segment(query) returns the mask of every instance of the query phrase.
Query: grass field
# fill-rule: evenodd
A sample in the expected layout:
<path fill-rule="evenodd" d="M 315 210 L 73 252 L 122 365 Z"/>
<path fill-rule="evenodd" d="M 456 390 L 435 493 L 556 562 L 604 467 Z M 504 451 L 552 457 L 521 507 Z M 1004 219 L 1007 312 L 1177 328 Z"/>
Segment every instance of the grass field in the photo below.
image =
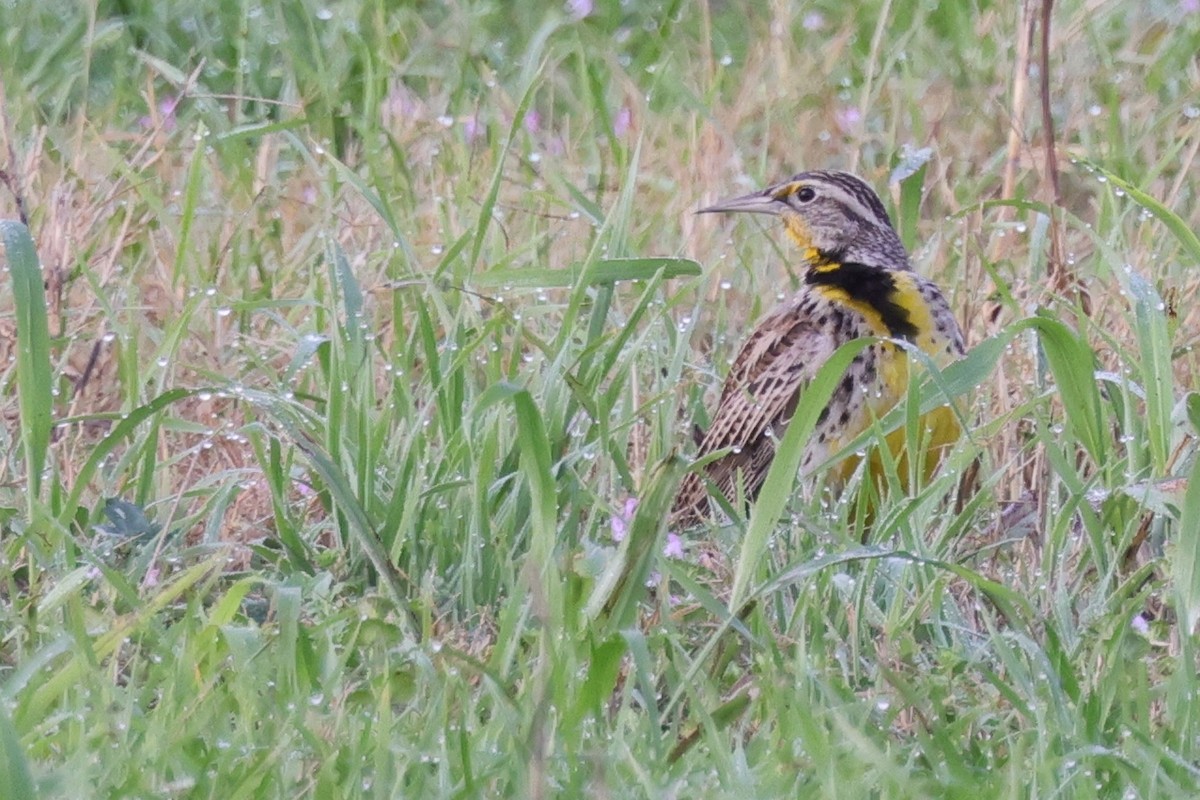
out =
<path fill-rule="evenodd" d="M 0 797 L 505 797 L 1196 798 L 1200 784 L 1200 479 L 1196 343 L 1200 332 L 1200 5 L 1194 0 L 1059 0 L 1044 51 L 1038 2 L 771 2 L 246 2 L 8 0 L 0 4 L 0 223 L 6 255 L 0 306 Z M 915 437 L 918 408 L 956 401 L 968 430 L 934 477 L 908 491 L 894 463 L 870 527 L 861 511 L 872 484 L 855 480 L 838 499 L 793 490 L 794 474 L 778 468 L 750 517 L 678 538 L 661 523 L 692 451 L 691 434 L 752 321 L 797 285 L 797 254 L 770 224 L 692 215 L 702 205 L 814 167 L 853 169 L 881 191 L 920 270 L 942 284 L 973 346 L 968 359 L 914 389 L 901 409 L 849 450 L 867 450 L 893 425 Z M 821 406 L 814 393 L 799 406 L 792 445 Z"/>

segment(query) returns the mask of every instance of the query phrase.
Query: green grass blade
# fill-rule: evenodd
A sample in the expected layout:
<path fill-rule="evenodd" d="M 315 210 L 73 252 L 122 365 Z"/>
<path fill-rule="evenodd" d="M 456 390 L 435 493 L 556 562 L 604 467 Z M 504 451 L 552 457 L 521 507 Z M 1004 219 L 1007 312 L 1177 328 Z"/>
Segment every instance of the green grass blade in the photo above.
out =
<path fill-rule="evenodd" d="M 1068 328 L 1065 324 L 1046 316 L 1041 316 L 1033 323 L 1037 328 L 1041 345 L 1061 398 L 1066 421 L 1074 439 L 1080 442 L 1098 466 L 1108 464 L 1111 443 L 1106 418 L 1095 378 L 1096 358 L 1095 353 L 1085 339 Z"/>
<path fill-rule="evenodd" d="M 558 506 L 556 485 L 552 469 L 551 448 L 543 418 L 529 391 L 508 383 L 500 383 L 489 388 L 480 398 L 476 411 L 481 411 L 500 400 L 511 399 L 516 415 L 518 445 L 521 453 L 520 464 L 532 497 L 531 535 L 526 573 L 526 579 L 534 596 L 539 615 L 546 619 L 562 619 L 561 585 L 556 564 Z"/>
<path fill-rule="evenodd" d="M 6 711 L 0 709 L 0 785 L 5 787 L 5 797 L 14 800 L 34 800 L 38 797 L 29 764 L 16 731 Z"/>
<path fill-rule="evenodd" d="M 182 389 L 174 389 L 163 393 L 144 405 L 137 408 L 124 415 L 107 436 L 94 447 L 86 460 L 75 476 L 75 481 L 59 516 L 59 524 L 66 526 L 76 514 L 83 495 L 100 466 L 114 449 L 132 435 L 141 424 L 155 414 L 159 413 L 169 406 L 186 398 L 205 393 L 213 393 L 213 389 L 200 389 L 191 391 Z"/>
<path fill-rule="evenodd" d="M 88 641 L 86 648 L 77 645 L 67 663 L 56 670 L 51 670 L 19 707 L 18 725 L 26 725 L 31 720 L 40 720 L 57 701 L 77 684 L 81 676 L 94 663 L 109 658 L 119 647 L 169 605 L 210 577 L 225 564 L 225 553 L 219 553 L 203 561 L 191 566 L 176 574 L 134 613 L 115 620 L 108 629 Z"/>
<path fill-rule="evenodd" d="M 207 127 L 200 122 L 194 137 L 194 146 L 187 174 L 179 220 L 179 231 L 173 263 L 175 267 L 173 275 L 174 286 L 179 286 L 184 280 L 187 265 L 190 260 L 191 232 L 195 222 L 203 179 L 203 169 L 208 150 L 204 140 L 208 133 Z"/>
<path fill-rule="evenodd" d="M 925 177 L 929 162 L 933 156 L 933 149 L 929 147 L 914 149 L 906 147 L 900 161 L 893 169 L 889 177 L 889 184 L 900 184 L 900 195 L 897 227 L 903 243 L 910 251 L 916 247 L 921 204 L 924 197 Z"/>
<path fill-rule="evenodd" d="M 3 242 L 9 269 L 16 312 L 18 348 L 17 353 L 17 383 L 26 474 L 29 483 L 28 502 L 32 504 L 41 497 L 42 476 L 46 466 L 52 425 L 52 373 L 44 280 L 32 239 L 24 224 L 0 219 L 0 238 Z"/>
<path fill-rule="evenodd" d="M 1092 162 L 1084 161 L 1083 164 L 1099 174 L 1104 176 L 1111 185 L 1123 191 L 1132 199 L 1148 211 L 1168 228 L 1191 258 L 1195 265 L 1200 265 L 1200 238 L 1188 223 L 1155 198 L 1107 169 Z"/>
<path fill-rule="evenodd" d="M 1165 304 L 1152 284 L 1136 272 L 1130 272 L 1129 285 L 1134 307 L 1134 325 L 1139 351 L 1138 365 L 1146 402 L 1145 415 L 1150 452 L 1155 475 L 1165 475 L 1170 454 L 1173 427 L 1172 416 L 1174 401 L 1174 379 L 1172 371 L 1172 351 Z"/>
<path fill-rule="evenodd" d="M 752 512 L 747 532 L 738 557 L 731 591 L 730 608 L 737 611 L 745 598 L 773 530 L 792 495 L 805 444 L 811 435 L 821 411 L 825 408 L 854 357 L 874 341 L 861 338 L 843 345 L 822 365 L 806 388 L 785 433 L 777 447 L 777 451 Z"/>
<path fill-rule="evenodd" d="M 346 517 L 350 533 L 366 555 L 386 589 L 398 612 L 410 623 L 409 634 L 415 636 L 419 630 L 407 600 L 407 589 L 403 577 L 389 558 L 362 500 L 356 495 L 351 480 L 325 448 L 303 430 L 294 411 L 275 398 L 258 392 L 247 392 L 248 399 L 267 411 L 286 433 L 289 440 L 304 453 L 313 469 L 320 477 L 340 510 Z"/>
<path fill-rule="evenodd" d="M 1200 458 L 1196 458 L 1193 463 L 1179 516 L 1174 555 L 1170 562 L 1183 623 L 1183 633 L 1190 636 L 1196 630 L 1196 624 L 1200 617 Z"/>
<path fill-rule="evenodd" d="M 493 215 L 505 171 L 505 156 L 510 150 L 525 121 L 525 116 L 534 98 L 539 76 L 544 66 L 541 62 L 549 38 L 557 24 L 553 22 L 547 22 L 532 36 L 527 50 L 521 55 L 525 66 L 521 76 L 523 88 L 505 140 L 499 151 L 501 157 L 496 159 L 496 166 L 490 179 L 487 193 L 481 205 L 475 228 L 475 234 L 467 266 L 469 272 L 477 269 L 479 257 L 482 251 L 485 237 L 493 222 Z"/>

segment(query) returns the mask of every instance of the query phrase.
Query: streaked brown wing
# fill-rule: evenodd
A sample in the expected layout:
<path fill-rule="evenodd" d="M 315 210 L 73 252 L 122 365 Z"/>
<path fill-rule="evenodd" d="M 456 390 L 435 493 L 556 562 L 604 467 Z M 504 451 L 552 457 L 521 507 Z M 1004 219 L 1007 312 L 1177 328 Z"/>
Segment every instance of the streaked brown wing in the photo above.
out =
<path fill-rule="evenodd" d="M 794 307 L 765 319 L 743 345 L 723 386 L 717 410 L 699 448 L 699 456 L 731 448 L 730 453 L 707 467 L 707 479 L 714 482 L 727 497 L 732 497 L 741 471 L 743 488 L 751 499 L 757 493 L 774 454 L 774 436 L 782 434 L 781 424 L 793 414 L 799 391 L 836 348 L 831 336 L 807 315 L 799 316 Z M 702 517 L 708 499 L 704 479 L 694 472 L 685 478 L 675 505 L 675 516 L 687 523 Z"/>

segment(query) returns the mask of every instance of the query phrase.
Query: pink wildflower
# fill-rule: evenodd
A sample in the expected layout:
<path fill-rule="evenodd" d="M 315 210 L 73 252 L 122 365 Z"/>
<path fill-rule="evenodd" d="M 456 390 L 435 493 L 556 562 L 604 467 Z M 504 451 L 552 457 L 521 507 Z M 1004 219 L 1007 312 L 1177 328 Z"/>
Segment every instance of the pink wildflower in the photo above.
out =
<path fill-rule="evenodd" d="M 630 497 L 625 500 L 622 510 L 612 517 L 610 524 L 612 538 L 614 542 L 620 543 L 626 536 L 635 511 L 637 507 L 638 502 L 637 498 Z"/>
<path fill-rule="evenodd" d="M 594 8 L 594 4 L 593 0 L 567 0 L 567 10 L 570 17 L 575 20 L 580 20 L 592 15 Z"/>
<path fill-rule="evenodd" d="M 676 533 L 668 531 L 665 545 L 663 549 L 663 555 L 668 558 L 677 559 L 681 559 L 685 556 L 681 537 Z"/>

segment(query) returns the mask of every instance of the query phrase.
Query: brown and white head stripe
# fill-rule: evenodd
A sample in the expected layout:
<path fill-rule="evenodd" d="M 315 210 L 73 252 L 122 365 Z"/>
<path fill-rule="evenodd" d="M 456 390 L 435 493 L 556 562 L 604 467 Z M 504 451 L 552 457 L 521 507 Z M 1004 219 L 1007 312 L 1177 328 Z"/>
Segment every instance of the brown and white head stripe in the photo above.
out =
<path fill-rule="evenodd" d="M 788 232 L 805 253 L 807 258 L 816 264 L 855 263 L 882 269 L 909 269 L 908 257 L 881 200 L 869 186 L 856 176 L 841 171 L 810 171 L 801 173 L 756 193 L 736 198 L 702 209 L 700 213 L 723 212 L 746 212 L 771 214 L 781 217 Z"/>
<path fill-rule="evenodd" d="M 893 228 L 892 222 L 882 202 L 875 191 L 862 180 L 853 174 L 841 171 L 821 171 L 801 172 L 790 179 L 788 183 L 801 183 L 820 184 L 831 198 L 841 203 L 845 210 L 877 225 Z"/>

